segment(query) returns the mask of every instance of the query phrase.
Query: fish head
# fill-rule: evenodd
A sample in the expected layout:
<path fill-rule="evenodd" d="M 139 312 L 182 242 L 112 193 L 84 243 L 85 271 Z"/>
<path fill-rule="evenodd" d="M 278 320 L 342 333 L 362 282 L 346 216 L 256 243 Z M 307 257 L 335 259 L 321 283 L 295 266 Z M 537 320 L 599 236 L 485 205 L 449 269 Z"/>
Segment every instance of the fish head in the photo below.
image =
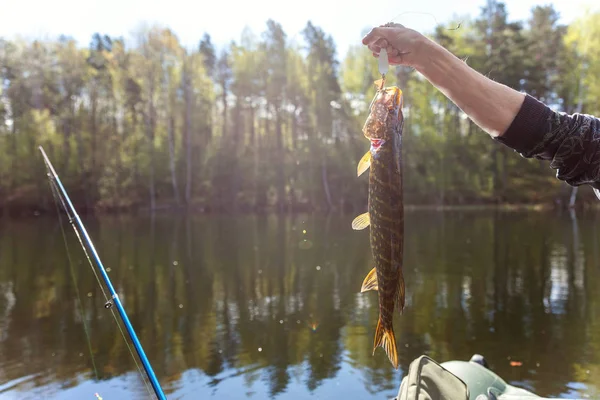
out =
<path fill-rule="evenodd" d="M 392 135 L 397 132 L 397 126 L 402 123 L 402 115 L 401 111 L 402 103 L 402 92 L 399 88 L 394 86 L 385 88 L 378 90 L 371 104 L 369 114 L 363 128 L 363 135 L 371 141 L 371 153 L 375 157 L 384 144 L 392 139 Z"/>

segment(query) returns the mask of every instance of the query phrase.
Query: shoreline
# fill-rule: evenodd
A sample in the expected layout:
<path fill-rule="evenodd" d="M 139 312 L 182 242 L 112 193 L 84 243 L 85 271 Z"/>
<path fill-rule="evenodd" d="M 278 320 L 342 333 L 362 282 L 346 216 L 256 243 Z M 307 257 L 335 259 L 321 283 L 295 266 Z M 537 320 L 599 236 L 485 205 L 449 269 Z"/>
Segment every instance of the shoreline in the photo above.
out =
<path fill-rule="evenodd" d="M 274 215 L 288 216 L 302 214 L 323 215 L 333 214 L 350 215 L 359 211 L 355 209 L 337 209 L 333 210 L 304 208 L 278 210 L 275 206 L 260 210 L 248 208 L 241 208 L 233 210 L 213 209 L 199 206 L 185 207 L 179 207 L 168 205 L 162 205 L 152 210 L 148 207 L 126 207 L 113 209 L 97 208 L 88 209 L 82 206 L 74 206 L 80 216 L 124 216 L 147 215 L 151 214 L 160 215 L 170 214 L 175 215 Z M 571 208 L 564 204 L 548 203 L 538 203 L 462 204 L 446 204 L 442 205 L 428 204 L 405 204 L 404 208 L 406 212 L 430 211 L 435 212 L 458 211 L 466 212 L 487 211 L 516 212 L 545 212 L 554 211 L 559 212 L 572 210 L 581 211 L 591 211 L 600 209 L 600 203 L 596 204 L 585 202 L 579 202 L 575 207 Z M 55 208 L 50 209 L 25 207 L 10 210 L 8 206 L 0 210 L 0 218 L 24 218 L 52 215 L 56 212 Z"/>

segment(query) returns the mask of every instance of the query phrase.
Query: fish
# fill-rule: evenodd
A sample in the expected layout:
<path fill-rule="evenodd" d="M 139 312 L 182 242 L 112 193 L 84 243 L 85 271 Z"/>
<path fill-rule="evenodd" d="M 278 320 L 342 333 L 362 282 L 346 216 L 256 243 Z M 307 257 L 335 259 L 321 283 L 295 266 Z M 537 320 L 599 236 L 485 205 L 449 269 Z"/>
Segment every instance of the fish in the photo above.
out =
<path fill-rule="evenodd" d="M 357 177 L 369 169 L 368 211 L 357 216 L 352 222 L 353 229 L 360 230 L 370 227 L 370 247 L 375 266 L 364 279 L 361 288 L 361 293 L 373 290 L 377 291 L 379 299 L 379 315 L 374 337 L 373 356 L 378 347 L 383 347 L 393 367 L 398 370 L 398 359 L 397 348 L 393 326 L 393 318 L 396 307 L 403 314 L 405 303 L 405 283 L 403 273 L 404 233 L 404 212 L 402 163 L 402 136 L 404 121 L 402 110 L 403 94 L 397 86 L 384 87 L 384 80 L 374 81 L 377 91 L 369 109 L 369 114 L 361 131 L 370 142 L 370 148 L 360 160 L 357 166 Z"/>

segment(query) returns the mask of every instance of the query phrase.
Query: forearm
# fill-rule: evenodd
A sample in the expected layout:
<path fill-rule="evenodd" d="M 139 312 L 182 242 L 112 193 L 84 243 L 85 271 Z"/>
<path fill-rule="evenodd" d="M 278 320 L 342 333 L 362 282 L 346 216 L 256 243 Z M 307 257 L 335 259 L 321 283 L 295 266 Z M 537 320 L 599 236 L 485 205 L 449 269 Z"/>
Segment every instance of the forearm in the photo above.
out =
<path fill-rule="evenodd" d="M 422 68 L 416 68 L 432 83 L 468 115 L 474 122 L 495 139 L 518 152 L 525 157 L 551 161 L 550 166 L 557 171 L 557 178 L 575 186 L 587 184 L 600 188 L 600 120 L 591 116 L 578 114 L 570 115 L 556 112 L 537 100 L 487 78 L 468 66 L 444 48 L 430 41 L 424 48 Z"/>
<path fill-rule="evenodd" d="M 434 42 L 426 39 L 421 50 L 421 62 L 415 67 L 421 74 L 468 115 L 473 122 L 493 137 L 501 136 L 508 128 L 521 108 L 525 95 L 504 85 L 487 78 L 469 66 L 446 49 Z"/>
<path fill-rule="evenodd" d="M 362 39 L 376 57 L 382 47 L 386 48 L 391 63 L 412 66 L 468 115 L 471 120 L 485 131 L 495 140 L 517 151 L 524 157 L 551 161 L 550 166 L 557 171 L 557 178 L 575 186 L 589 184 L 596 189 L 600 188 L 600 119 L 589 115 L 559 113 L 532 97 L 519 92 L 488 78 L 471 68 L 443 47 L 413 30 L 405 28 L 399 24 L 386 24 L 386 26 L 374 28 Z M 600 197 L 600 190 L 595 193 Z"/>
<path fill-rule="evenodd" d="M 596 188 L 600 188 L 600 119 L 587 115 L 557 113 L 544 104 L 533 98 L 483 76 L 441 46 L 427 39 L 421 55 L 422 64 L 415 66 L 427 79 L 459 107 L 480 127 L 498 141 L 520 153 L 524 157 L 551 161 L 550 166 L 557 171 L 557 178 L 575 186 L 589 184 Z"/>

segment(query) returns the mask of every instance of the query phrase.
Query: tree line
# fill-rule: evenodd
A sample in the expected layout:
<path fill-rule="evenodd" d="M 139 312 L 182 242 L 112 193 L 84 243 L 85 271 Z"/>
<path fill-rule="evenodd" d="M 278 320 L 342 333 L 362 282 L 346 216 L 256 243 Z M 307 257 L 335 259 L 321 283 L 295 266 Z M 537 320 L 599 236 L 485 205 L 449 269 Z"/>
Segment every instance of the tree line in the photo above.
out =
<path fill-rule="evenodd" d="M 377 65 L 369 50 L 358 43 L 339 61 L 333 37 L 309 21 L 302 31 L 302 40 L 290 40 L 281 24 L 269 19 L 260 35 L 245 28 L 238 39 L 218 50 L 206 32 L 195 48 L 185 49 L 171 29 L 157 26 L 142 28 L 128 41 L 96 33 L 86 48 L 65 35 L 53 41 L 0 40 L 0 208 L 4 210 L 45 210 L 54 208 L 38 146 L 42 144 L 76 205 L 81 210 L 159 209 L 177 207 L 216 211 L 243 211 L 356 210 L 365 208 L 367 178 L 356 178 L 356 164 L 369 146 L 361 131 L 374 90 L 373 81 L 378 78 Z M 395 67 L 387 83 L 399 85 L 404 94 L 405 194 L 407 204 L 554 203 L 568 201 L 572 189 L 558 181 L 548 163 L 525 159 L 492 140 L 412 68 Z M 430 36 L 477 70 L 495 80 L 525 91 L 561 111 L 600 114 L 600 13 L 588 13 L 568 26 L 559 24 L 559 16 L 552 6 L 535 7 L 526 21 L 510 21 L 504 2 L 487 0 L 476 17 L 467 17 L 437 26 Z M 594 201 L 593 193 L 587 187 L 580 195 L 581 202 Z"/>

